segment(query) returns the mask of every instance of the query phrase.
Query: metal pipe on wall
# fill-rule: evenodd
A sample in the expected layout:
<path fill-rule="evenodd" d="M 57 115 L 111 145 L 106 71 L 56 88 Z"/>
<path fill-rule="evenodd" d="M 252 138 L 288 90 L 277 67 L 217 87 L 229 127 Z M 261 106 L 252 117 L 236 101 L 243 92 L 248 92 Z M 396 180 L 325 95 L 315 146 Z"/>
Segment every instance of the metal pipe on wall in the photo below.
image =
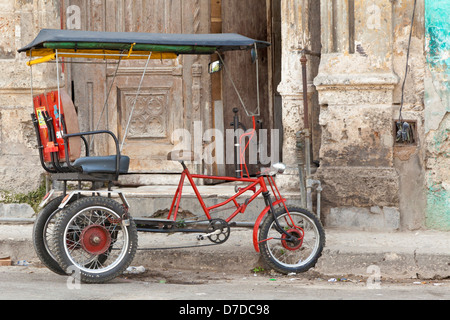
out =
<path fill-rule="evenodd" d="M 304 130 L 297 132 L 297 147 L 299 155 L 298 160 L 301 198 L 303 207 L 312 212 L 313 208 L 312 194 L 314 186 L 316 186 L 317 198 L 316 208 L 318 217 L 320 218 L 321 212 L 321 193 L 323 190 L 321 185 L 321 181 L 317 180 L 311 179 L 311 137 L 309 117 L 308 92 L 307 79 L 307 65 L 308 59 L 306 58 L 306 54 L 320 56 L 320 54 L 311 52 L 305 49 L 301 51 L 302 56 L 300 60 L 302 67 L 303 95 Z M 301 155 L 304 151 L 304 157 Z M 299 110 L 300 115 L 302 110 Z"/>

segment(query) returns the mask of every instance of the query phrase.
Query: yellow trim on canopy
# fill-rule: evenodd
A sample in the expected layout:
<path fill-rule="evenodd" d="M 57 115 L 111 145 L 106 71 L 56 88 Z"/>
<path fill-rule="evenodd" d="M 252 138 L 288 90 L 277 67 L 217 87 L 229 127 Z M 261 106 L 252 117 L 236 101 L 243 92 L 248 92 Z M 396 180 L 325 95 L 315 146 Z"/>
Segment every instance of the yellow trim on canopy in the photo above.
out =
<path fill-rule="evenodd" d="M 56 55 L 57 54 L 53 53 L 48 55 L 37 59 L 33 60 L 27 62 L 27 65 L 30 66 L 38 64 L 47 62 L 56 59 Z"/>
<path fill-rule="evenodd" d="M 108 59 L 119 60 L 119 59 L 126 60 L 134 60 L 147 59 L 151 53 L 151 59 L 156 59 L 160 60 L 169 59 L 176 59 L 177 55 L 173 53 L 154 52 L 142 51 L 136 51 L 130 50 L 128 53 L 115 50 L 80 50 L 62 49 L 58 49 L 58 56 L 66 58 L 78 58 L 99 59 L 104 60 Z M 56 59 L 56 50 L 52 49 L 39 49 L 31 51 L 31 57 L 41 57 L 27 62 L 27 65 L 30 66 L 51 61 Z M 30 56 L 30 51 L 28 51 L 26 56 Z"/>

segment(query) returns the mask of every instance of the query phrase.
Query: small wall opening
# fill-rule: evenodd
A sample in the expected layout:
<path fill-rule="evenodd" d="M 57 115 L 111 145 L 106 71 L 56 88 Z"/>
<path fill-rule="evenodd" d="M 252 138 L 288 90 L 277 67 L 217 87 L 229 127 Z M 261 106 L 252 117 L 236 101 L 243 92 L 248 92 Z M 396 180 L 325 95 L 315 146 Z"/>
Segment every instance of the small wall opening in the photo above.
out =
<path fill-rule="evenodd" d="M 395 146 L 409 146 L 417 144 L 417 121 L 405 120 L 401 122 L 399 121 L 395 121 L 393 126 L 394 128 L 393 132 L 395 144 Z"/>

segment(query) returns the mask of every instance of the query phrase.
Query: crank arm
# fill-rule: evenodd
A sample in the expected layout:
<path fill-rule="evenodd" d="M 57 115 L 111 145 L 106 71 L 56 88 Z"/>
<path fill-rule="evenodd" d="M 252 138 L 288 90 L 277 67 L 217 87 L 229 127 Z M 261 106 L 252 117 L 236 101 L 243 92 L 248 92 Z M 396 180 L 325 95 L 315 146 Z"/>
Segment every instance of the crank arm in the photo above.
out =
<path fill-rule="evenodd" d="M 219 229 L 211 233 L 203 235 L 199 235 L 197 236 L 197 240 L 202 241 L 200 240 L 205 240 L 206 237 L 209 237 L 213 235 L 217 235 L 221 233 L 222 231 Z"/>

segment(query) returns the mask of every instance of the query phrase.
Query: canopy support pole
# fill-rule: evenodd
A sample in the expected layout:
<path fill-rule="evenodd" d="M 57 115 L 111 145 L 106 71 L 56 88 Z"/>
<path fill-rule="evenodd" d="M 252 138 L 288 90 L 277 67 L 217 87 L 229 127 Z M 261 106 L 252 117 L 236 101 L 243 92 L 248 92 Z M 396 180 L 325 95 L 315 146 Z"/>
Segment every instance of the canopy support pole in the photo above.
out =
<path fill-rule="evenodd" d="M 32 64 L 29 64 L 30 68 L 30 84 L 31 98 L 31 102 L 34 109 L 34 104 L 33 81 L 33 68 Z M 31 49 L 30 52 L 30 58 L 29 63 L 31 62 L 32 56 L 32 50 L 34 49 Z"/>
<path fill-rule="evenodd" d="M 59 66 L 59 62 L 58 49 L 55 50 L 56 62 L 57 81 L 58 99 L 58 117 L 60 131 L 62 129 L 61 118 L 61 100 L 60 83 Z"/>
<path fill-rule="evenodd" d="M 254 112 L 249 112 L 236 86 L 227 67 L 222 56 L 221 56 L 219 52 L 215 51 L 218 56 L 232 85 L 235 91 L 244 110 L 248 117 L 260 116 L 260 109 L 259 88 L 259 60 L 257 55 L 256 57 L 256 62 L 257 92 L 257 104 L 256 113 Z M 255 53 L 256 51 L 256 43 L 255 45 Z"/>
<path fill-rule="evenodd" d="M 151 60 L 152 52 L 150 52 L 141 78 L 133 105 L 128 121 L 125 132 L 122 142 L 120 150 L 122 152 L 128 132 L 129 128 L 133 115 L 137 101 L 138 97 L 139 97 L 144 78 L 145 78 L 146 73 L 150 60 Z"/>
<path fill-rule="evenodd" d="M 110 94 L 114 84 L 117 77 L 117 75 L 122 59 L 122 57 L 120 57 L 110 86 L 108 91 L 104 105 L 95 128 L 95 131 L 97 131 L 99 127 L 101 119 L 102 119 L 103 115 L 104 114 L 109 101 Z M 91 150 L 95 139 L 95 135 L 91 138 L 89 149 Z M 107 65 L 106 67 L 106 73 L 107 71 Z M 106 62 L 107 64 L 107 59 Z"/>
<path fill-rule="evenodd" d="M 256 43 L 254 45 L 254 49 L 256 57 L 255 61 L 256 63 L 256 83 L 257 101 L 257 115 L 260 115 L 260 97 L 259 78 L 259 60 L 258 51 Z"/>

